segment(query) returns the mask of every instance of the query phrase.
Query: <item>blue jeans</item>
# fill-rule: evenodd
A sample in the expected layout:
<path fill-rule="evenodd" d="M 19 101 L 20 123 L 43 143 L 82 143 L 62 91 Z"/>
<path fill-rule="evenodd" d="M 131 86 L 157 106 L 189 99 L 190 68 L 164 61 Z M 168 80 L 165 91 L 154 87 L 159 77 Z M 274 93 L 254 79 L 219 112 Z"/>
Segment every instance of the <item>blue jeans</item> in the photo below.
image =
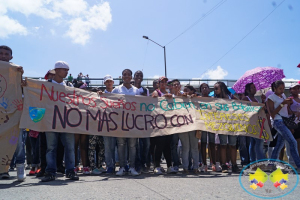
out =
<path fill-rule="evenodd" d="M 47 163 L 46 172 L 52 174 L 52 175 L 56 175 L 57 167 L 56 159 L 57 153 L 57 147 L 59 138 L 60 138 L 65 149 L 65 164 L 66 174 L 72 173 L 74 172 L 75 162 L 75 148 L 74 150 L 75 144 L 75 139 L 74 134 L 68 133 L 50 132 L 46 132 L 47 146 L 47 150 L 46 157 Z"/>
<path fill-rule="evenodd" d="M 114 169 L 115 167 L 115 153 L 116 141 L 116 137 L 103 136 L 104 141 L 105 153 L 105 160 L 107 168 L 111 167 L 112 168 Z"/>
<path fill-rule="evenodd" d="M 191 156 L 193 160 L 193 167 L 194 169 L 198 169 L 199 156 L 198 145 L 198 138 L 196 138 L 196 133 L 195 131 L 191 131 L 189 132 L 181 133 L 177 134 L 179 135 L 179 138 L 182 144 L 182 159 L 183 169 L 188 169 L 190 157 L 190 154 L 189 154 L 191 151 Z"/>
<path fill-rule="evenodd" d="M 249 156 L 250 158 L 249 153 L 250 137 L 246 136 L 238 136 L 239 144 L 239 151 L 241 160 L 241 164 L 244 165 L 246 165 L 250 163 Z"/>
<path fill-rule="evenodd" d="M 125 167 L 127 163 L 126 147 L 126 142 L 127 140 L 129 151 L 129 159 L 130 167 L 135 167 L 136 148 L 136 142 L 137 138 L 117 138 L 118 150 L 119 160 L 120 164 L 120 168 Z"/>
<path fill-rule="evenodd" d="M 171 154 L 173 165 L 174 166 L 175 166 L 179 167 L 180 163 L 178 154 L 177 149 L 179 138 L 178 134 L 172 134 L 171 143 Z"/>
<path fill-rule="evenodd" d="M 274 120 L 274 127 L 277 131 L 279 133 L 278 136 L 277 143 L 273 151 L 271 158 L 274 159 L 278 159 L 279 154 L 284 145 L 286 139 L 290 146 L 290 152 L 297 167 L 298 168 L 300 168 L 300 159 L 299 154 L 297 148 L 297 142 L 290 130 L 287 128 L 283 122 L 283 120 Z"/>
<path fill-rule="evenodd" d="M 249 150 L 250 154 L 250 162 L 253 162 L 257 160 L 261 160 L 266 158 L 265 154 L 264 153 L 263 144 L 264 146 L 264 141 L 263 139 L 255 138 L 251 137 L 250 142 Z"/>
<path fill-rule="evenodd" d="M 136 162 L 136 167 L 140 167 L 145 166 L 145 164 L 149 163 L 148 159 L 148 155 L 150 146 L 150 138 L 139 138 L 137 141 L 137 145 Z"/>
<path fill-rule="evenodd" d="M 39 149 L 40 151 L 39 146 L 39 135 L 37 138 L 31 137 L 29 137 L 32 149 L 32 159 L 33 157 L 32 163 L 32 167 L 38 167 L 40 162 Z"/>
<path fill-rule="evenodd" d="M 25 150 L 25 146 L 27 135 L 27 131 L 26 131 L 22 129 L 20 129 L 20 131 L 18 141 L 17 147 L 15 152 L 16 154 L 16 164 L 25 164 L 26 154 Z"/>
<path fill-rule="evenodd" d="M 288 159 L 288 163 L 293 166 L 295 165 L 295 163 L 292 156 L 291 155 L 290 150 L 290 146 L 288 142 L 286 141 L 285 140 L 286 154 Z"/>

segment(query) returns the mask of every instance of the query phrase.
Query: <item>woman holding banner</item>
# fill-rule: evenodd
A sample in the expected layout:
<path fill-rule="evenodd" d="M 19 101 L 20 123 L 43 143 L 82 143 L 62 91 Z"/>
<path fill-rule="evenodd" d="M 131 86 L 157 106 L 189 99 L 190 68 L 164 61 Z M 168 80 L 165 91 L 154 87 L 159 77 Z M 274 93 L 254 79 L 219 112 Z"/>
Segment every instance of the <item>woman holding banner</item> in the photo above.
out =
<path fill-rule="evenodd" d="M 162 155 L 163 153 L 166 160 L 167 166 L 167 173 L 176 173 L 176 172 L 172 166 L 171 149 L 171 145 L 172 135 L 164 135 L 166 136 L 152 137 L 150 138 L 150 142 L 151 144 L 154 148 L 154 159 L 153 157 L 154 163 L 154 173 L 158 175 L 163 174 L 163 169 L 160 165 Z M 159 78 L 159 88 L 155 90 L 152 94 L 152 97 L 156 98 L 157 97 L 172 97 L 172 94 L 170 94 L 166 91 L 168 79 L 164 76 Z"/>
<path fill-rule="evenodd" d="M 237 154 L 236 146 L 237 136 L 231 135 L 219 134 L 220 144 L 221 148 L 220 155 L 220 159 L 222 168 L 222 172 L 224 173 L 228 172 L 228 167 L 226 164 L 226 157 L 227 139 L 230 147 L 230 158 L 232 165 L 232 172 L 237 172 L 240 170 L 239 169 L 236 162 Z M 214 98 L 234 99 L 238 98 L 234 97 L 228 89 L 224 82 L 216 82 L 214 86 Z"/>
<path fill-rule="evenodd" d="M 215 139 L 215 135 L 216 134 L 205 131 L 202 131 L 201 140 L 201 154 L 202 158 L 203 166 L 199 167 L 202 172 L 207 172 L 208 167 L 207 166 L 206 152 L 207 138 L 208 136 L 209 145 L 209 149 L 211 153 L 212 169 L 212 171 L 221 171 L 220 167 L 218 166 L 217 168 L 216 163 L 216 158 Z M 209 88 L 208 84 L 204 83 L 203 82 L 200 86 L 201 97 L 209 97 Z"/>
<path fill-rule="evenodd" d="M 262 139 L 251 137 L 250 140 L 249 150 L 250 158 L 250 162 L 253 162 L 257 160 L 261 160 L 266 158 L 263 148 L 264 142 L 264 140 Z M 259 102 L 254 96 L 256 93 L 256 88 L 254 84 L 255 83 L 247 83 L 245 87 L 245 96 L 242 100 L 246 101 L 255 102 Z"/>
<path fill-rule="evenodd" d="M 193 173 L 198 173 L 199 152 L 198 149 L 198 139 L 196 136 L 196 131 L 188 131 L 190 132 L 179 133 L 178 135 L 182 145 L 182 159 L 183 171 L 184 173 L 188 173 L 189 161 L 189 157 L 191 151 L 191 156 L 193 160 Z M 173 97 L 176 97 L 187 96 L 187 93 L 183 93 L 180 91 L 181 87 L 180 80 L 176 79 L 172 81 L 173 89 L 173 93 L 174 91 Z"/>

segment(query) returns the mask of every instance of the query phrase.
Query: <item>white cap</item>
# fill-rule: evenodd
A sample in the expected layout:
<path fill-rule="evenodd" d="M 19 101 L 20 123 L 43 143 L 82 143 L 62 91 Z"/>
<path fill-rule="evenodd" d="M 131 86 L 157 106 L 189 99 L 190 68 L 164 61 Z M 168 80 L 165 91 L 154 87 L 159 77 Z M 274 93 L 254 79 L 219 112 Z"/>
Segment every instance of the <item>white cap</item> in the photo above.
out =
<path fill-rule="evenodd" d="M 63 68 L 64 69 L 69 69 L 69 67 L 68 63 L 67 63 L 63 61 L 57 61 L 55 64 L 55 69 Z"/>
<path fill-rule="evenodd" d="M 112 76 L 110 75 L 106 75 L 104 78 L 104 83 L 108 80 L 113 80 Z"/>
<path fill-rule="evenodd" d="M 296 86 L 300 86 L 300 85 L 297 81 L 296 83 L 292 83 L 290 87 L 290 89 L 296 87 Z"/>

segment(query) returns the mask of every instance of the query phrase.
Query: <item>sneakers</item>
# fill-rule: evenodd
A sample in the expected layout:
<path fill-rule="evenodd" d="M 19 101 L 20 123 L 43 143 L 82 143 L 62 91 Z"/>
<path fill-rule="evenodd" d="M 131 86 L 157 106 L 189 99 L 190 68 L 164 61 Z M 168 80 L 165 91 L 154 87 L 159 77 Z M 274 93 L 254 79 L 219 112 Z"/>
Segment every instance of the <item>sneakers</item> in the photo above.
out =
<path fill-rule="evenodd" d="M 106 172 L 106 169 L 102 167 L 100 167 L 99 170 L 101 172 Z"/>
<path fill-rule="evenodd" d="M 106 172 L 107 174 L 111 174 L 115 172 L 115 169 L 112 167 L 108 167 L 107 171 Z"/>
<path fill-rule="evenodd" d="M 176 167 L 173 168 L 172 166 L 171 166 L 167 168 L 167 173 L 170 174 L 175 174 L 179 171 L 174 169 Z"/>
<path fill-rule="evenodd" d="M 222 167 L 222 173 L 227 173 L 228 171 L 228 166 L 225 164 L 223 164 Z"/>
<path fill-rule="evenodd" d="M 10 171 L 14 171 L 15 170 L 14 167 L 10 167 L 9 170 Z"/>
<path fill-rule="evenodd" d="M 199 170 L 197 169 L 193 169 L 193 173 L 195 174 L 199 174 Z"/>
<path fill-rule="evenodd" d="M 96 169 L 92 170 L 92 174 L 98 175 L 102 173 L 98 168 L 94 168 Z"/>
<path fill-rule="evenodd" d="M 34 167 L 32 167 L 29 173 L 29 176 L 32 176 L 36 174 L 36 168 Z"/>
<path fill-rule="evenodd" d="M 43 170 L 39 170 L 41 171 L 37 172 L 36 177 L 43 177 L 45 175 L 45 171 Z"/>
<path fill-rule="evenodd" d="M 79 177 L 74 173 L 76 172 L 72 172 L 68 174 L 67 173 L 66 178 L 68 178 L 70 180 L 74 180 L 75 181 L 79 180 Z"/>
<path fill-rule="evenodd" d="M 125 175 L 125 168 L 123 167 L 122 166 L 116 174 L 117 176 L 121 176 Z"/>
<path fill-rule="evenodd" d="M 173 168 L 176 173 L 179 171 L 179 167 L 178 166 L 174 166 Z"/>
<path fill-rule="evenodd" d="M 25 166 L 25 164 L 18 164 L 16 165 L 17 171 L 17 177 L 18 181 L 24 181 L 26 177 Z"/>
<path fill-rule="evenodd" d="M 207 165 L 203 165 L 200 167 L 200 171 L 203 172 L 207 172 L 208 168 Z"/>
<path fill-rule="evenodd" d="M 149 173 L 150 169 L 149 167 L 143 166 L 142 167 L 142 173 Z"/>
<path fill-rule="evenodd" d="M 141 174 L 142 170 L 143 169 L 139 166 L 135 168 L 136 172 L 139 174 Z"/>
<path fill-rule="evenodd" d="M 60 165 L 57 169 L 57 172 L 59 172 L 63 174 L 65 174 L 65 167 L 61 166 Z"/>
<path fill-rule="evenodd" d="M 76 174 L 80 172 L 82 172 L 82 170 L 80 166 L 76 166 L 78 167 L 75 167 L 74 171 Z"/>
<path fill-rule="evenodd" d="M 81 168 L 78 166 L 76 167 L 75 167 L 74 171 L 76 174 L 80 172 L 78 171 L 81 171 Z"/>
<path fill-rule="evenodd" d="M 160 175 L 163 174 L 162 169 L 161 171 L 161 167 L 156 167 L 154 170 L 154 174 Z"/>
<path fill-rule="evenodd" d="M 131 167 L 129 170 L 129 175 L 133 176 L 137 176 L 140 174 L 134 169 L 136 168 Z"/>
<path fill-rule="evenodd" d="M 89 167 L 83 167 L 82 169 L 82 173 L 85 175 L 90 175 L 91 173 Z M 97 169 L 97 168 L 96 167 L 96 169 Z"/>
<path fill-rule="evenodd" d="M 9 179 L 10 177 L 9 173 L 7 172 L 5 173 L 1 173 L 0 175 L 0 179 Z"/>
<path fill-rule="evenodd" d="M 56 176 L 48 173 L 46 173 L 44 178 L 41 179 L 42 182 L 47 182 L 52 181 L 56 179 Z"/>
<path fill-rule="evenodd" d="M 128 172 L 129 170 L 129 165 L 125 165 L 125 172 Z"/>
<path fill-rule="evenodd" d="M 237 165 L 233 165 L 232 168 L 232 172 L 235 173 L 239 173 L 239 169 Z"/>
<path fill-rule="evenodd" d="M 217 165 L 212 165 L 212 171 L 217 172 L 221 172 L 222 171 L 222 167 L 221 169 L 220 165 L 216 164 Z"/>
<path fill-rule="evenodd" d="M 183 169 L 183 174 L 188 174 L 189 172 L 189 170 L 187 169 Z"/>

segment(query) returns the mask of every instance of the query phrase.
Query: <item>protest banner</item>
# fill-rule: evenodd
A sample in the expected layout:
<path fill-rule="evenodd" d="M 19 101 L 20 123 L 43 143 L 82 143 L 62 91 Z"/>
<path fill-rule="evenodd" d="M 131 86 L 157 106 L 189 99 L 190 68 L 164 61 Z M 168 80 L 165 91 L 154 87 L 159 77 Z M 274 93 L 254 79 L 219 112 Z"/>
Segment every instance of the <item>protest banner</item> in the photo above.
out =
<path fill-rule="evenodd" d="M 120 137 L 132 137 L 136 138 L 151 137 L 166 135 L 196 130 L 202 130 L 220 134 L 237 135 L 244 135 L 268 140 L 272 140 L 270 136 L 270 130 L 262 104 L 250 102 L 222 99 L 190 97 L 172 98 L 166 98 L 162 97 L 156 98 L 140 96 L 131 96 L 116 94 L 104 94 L 99 97 L 96 93 L 80 89 L 60 85 L 49 82 L 27 79 L 27 87 L 24 87 L 24 108 L 19 127 L 32 129 L 36 131 L 51 132 L 61 132 L 87 134 Z"/>
<path fill-rule="evenodd" d="M 21 114 L 23 107 L 22 99 L 21 82 L 21 73 L 17 71 L 17 66 L 13 64 L 8 62 L 0 61 L 0 149 L 1 147 L 0 154 L 1 163 L 0 166 L 0 173 L 8 172 L 8 169 L 17 145 L 20 130 L 19 129 L 19 125 Z"/>

